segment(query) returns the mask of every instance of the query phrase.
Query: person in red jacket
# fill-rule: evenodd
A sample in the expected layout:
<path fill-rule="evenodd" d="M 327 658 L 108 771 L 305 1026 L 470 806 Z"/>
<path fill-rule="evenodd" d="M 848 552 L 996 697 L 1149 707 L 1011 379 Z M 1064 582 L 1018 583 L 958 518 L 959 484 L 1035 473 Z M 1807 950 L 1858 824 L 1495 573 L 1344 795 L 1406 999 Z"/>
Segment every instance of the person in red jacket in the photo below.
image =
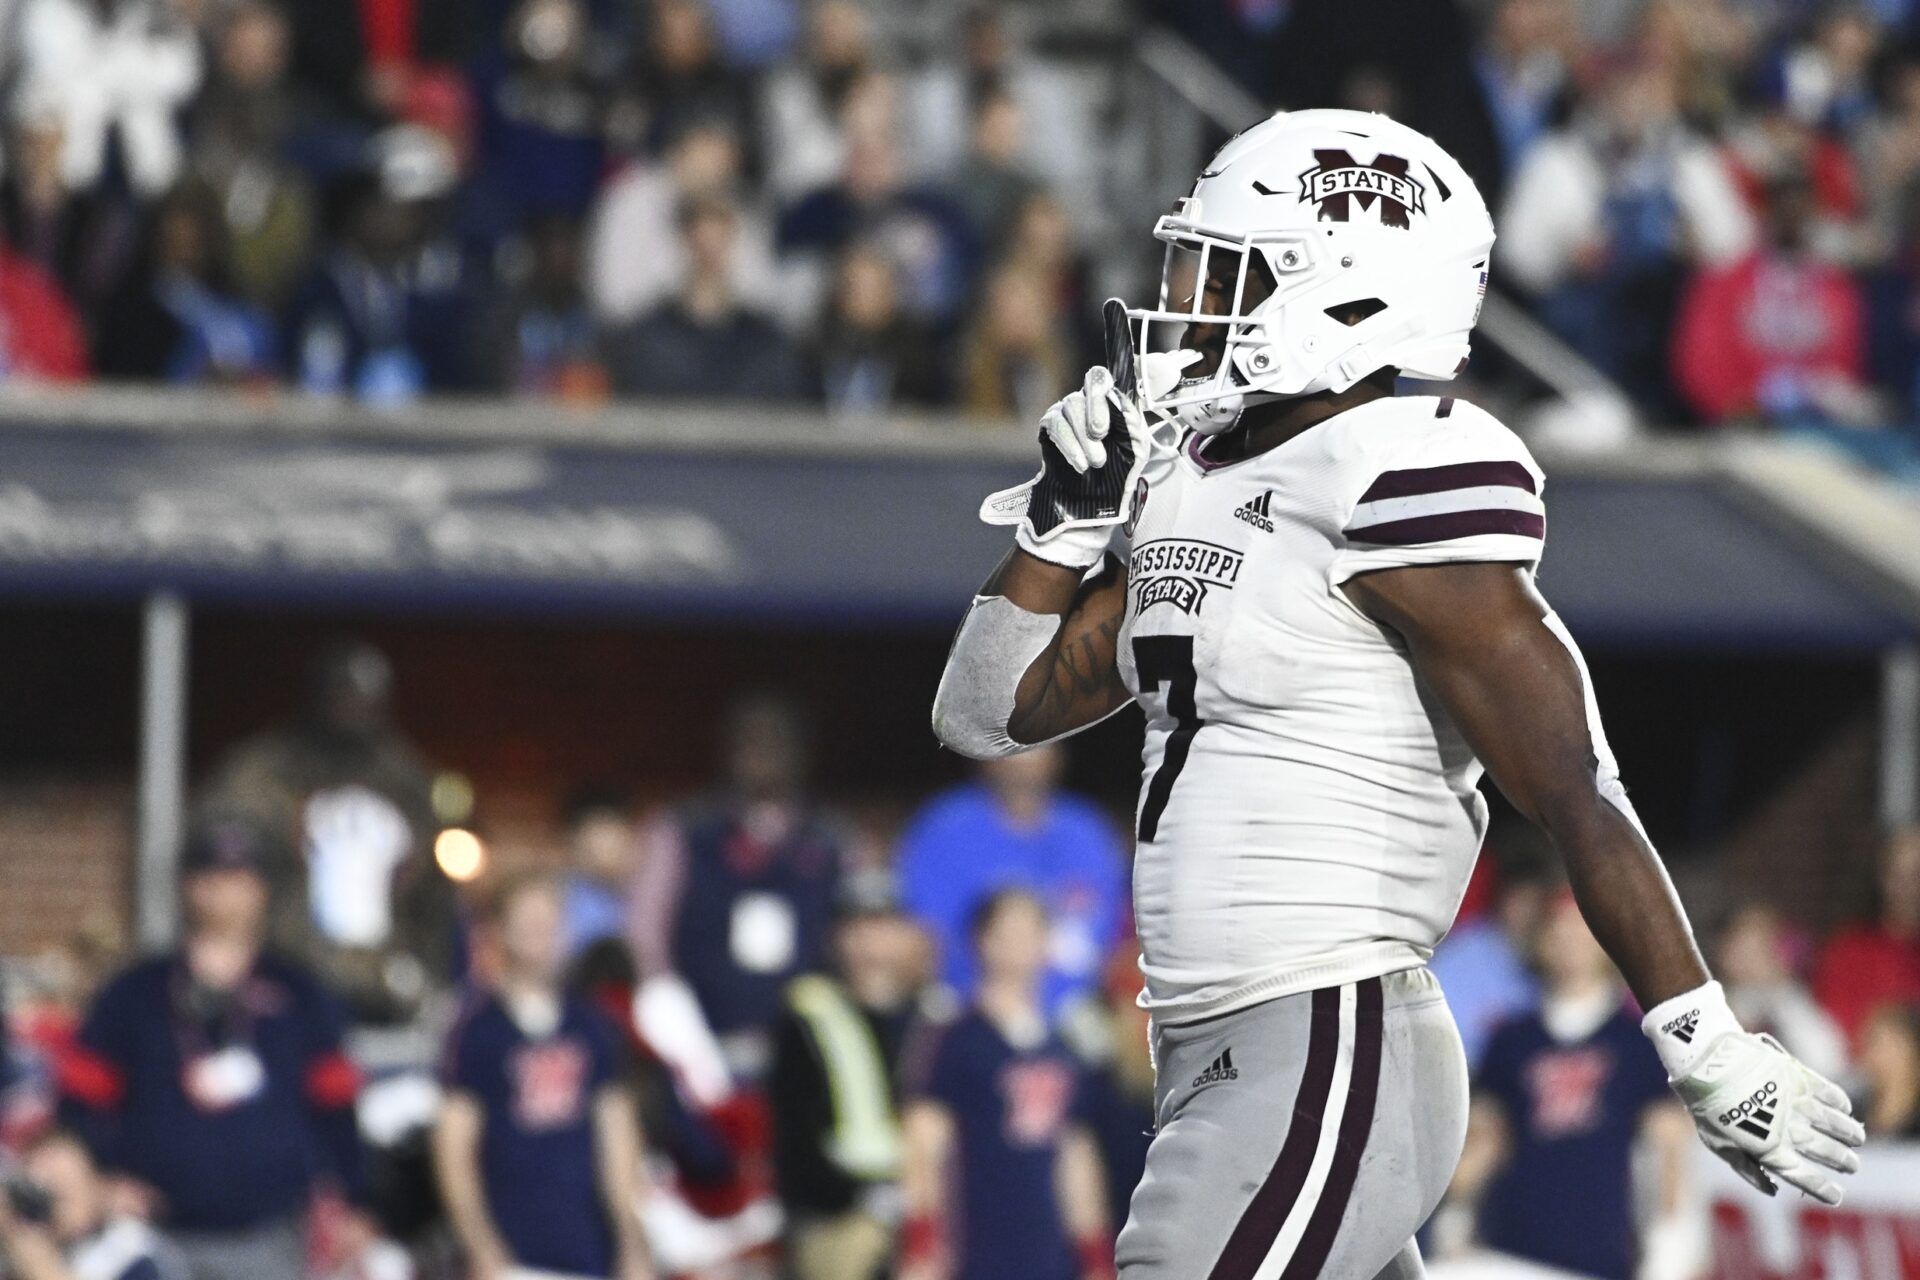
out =
<path fill-rule="evenodd" d="M 1827 941 L 1818 957 L 1813 985 L 1816 998 L 1858 1048 L 1863 1030 L 1876 1010 L 1887 1004 L 1920 1004 L 1920 823 L 1891 832 L 1883 846 L 1879 862 L 1879 911 L 1875 920 L 1842 928 Z"/>
<path fill-rule="evenodd" d="M 90 372 L 87 351 L 77 315 L 54 277 L 35 264 L 0 244 L 0 383 L 16 377 L 53 382 L 76 382 L 85 380 Z"/>
<path fill-rule="evenodd" d="M 1739 420 L 1864 422 L 1873 414 L 1873 400 L 1865 386 L 1866 343 L 1863 299 L 1858 284 L 1843 270 L 1814 256 L 1807 248 L 1807 234 L 1815 212 L 1814 191 L 1804 172 L 1780 177 L 1768 189 L 1766 241 L 1752 253 L 1728 265 L 1697 272 L 1683 297 L 1672 350 L 1675 381 L 1685 401 L 1703 421 L 1716 425 Z"/>

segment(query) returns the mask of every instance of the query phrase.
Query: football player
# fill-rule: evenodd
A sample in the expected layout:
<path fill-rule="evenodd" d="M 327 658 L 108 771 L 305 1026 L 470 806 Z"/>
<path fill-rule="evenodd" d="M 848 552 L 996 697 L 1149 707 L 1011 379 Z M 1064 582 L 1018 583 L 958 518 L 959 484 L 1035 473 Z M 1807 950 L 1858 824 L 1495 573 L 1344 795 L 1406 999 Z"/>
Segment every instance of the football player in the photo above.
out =
<path fill-rule="evenodd" d="M 959 629 L 933 708 L 936 735 L 963 755 L 990 758 L 1070 735 L 1137 701 L 1146 715 L 1134 896 L 1158 1069 L 1156 1134 L 1118 1251 L 1123 1280 L 1361 1280 L 1423 1273 L 1413 1234 L 1441 1197 L 1462 1145 L 1467 1071 L 1446 1002 L 1424 964 L 1452 921 L 1487 825 L 1482 770 L 1558 845 L 1581 911 L 1647 1013 L 1642 1026 L 1707 1146 L 1769 1195 L 1782 1183 L 1832 1205 L 1864 1135 L 1843 1092 L 1734 1019 L 1620 781 L 1578 648 L 1534 583 L 1545 534 L 1542 472 L 1518 437 L 1481 409 L 1453 397 L 1395 396 L 1398 377 L 1444 382 L 1465 366 L 1495 233 L 1484 201 L 1463 169 L 1428 137 L 1377 114 L 1321 109 L 1279 114 L 1230 140 L 1155 234 L 1168 248 L 1158 305 L 1109 314 L 1110 360 L 1044 416 L 1037 478 L 987 500 L 983 519 L 1016 526 L 1015 546 L 986 582 Z"/>

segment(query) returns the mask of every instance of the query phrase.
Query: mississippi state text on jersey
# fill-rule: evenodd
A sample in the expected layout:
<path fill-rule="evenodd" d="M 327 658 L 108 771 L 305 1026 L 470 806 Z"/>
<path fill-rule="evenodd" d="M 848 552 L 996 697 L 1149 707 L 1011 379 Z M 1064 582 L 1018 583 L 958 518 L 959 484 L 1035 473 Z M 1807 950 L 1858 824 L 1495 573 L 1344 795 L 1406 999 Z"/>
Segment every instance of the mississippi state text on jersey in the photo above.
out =
<path fill-rule="evenodd" d="M 1446 713 L 1424 692 L 1401 642 L 1349 602 L 1341 584 L 1368 570 L 1452 562 L 1513 562 L 1534 571 L 1544 544 L 1543 475 L 1519 438 L 1482 410 L 1452 398 L 1384 398 L 1333 416 L 1268 452 L 1222 465 L 1209 461 L 1200 434 L 1157 454 L 1144 476 L 1127 547 L 1130 595 L 1119 643 L 1119 672 L 1147 714 L 1134 892 L 1149 1006 L 1163 1023 L 1215 1015 L 1291 992 L 1334 986 L 1423 964 L 1452 921 L 1486 827 L 1487 805 L 1475 788 L 1482 770 Z"/>

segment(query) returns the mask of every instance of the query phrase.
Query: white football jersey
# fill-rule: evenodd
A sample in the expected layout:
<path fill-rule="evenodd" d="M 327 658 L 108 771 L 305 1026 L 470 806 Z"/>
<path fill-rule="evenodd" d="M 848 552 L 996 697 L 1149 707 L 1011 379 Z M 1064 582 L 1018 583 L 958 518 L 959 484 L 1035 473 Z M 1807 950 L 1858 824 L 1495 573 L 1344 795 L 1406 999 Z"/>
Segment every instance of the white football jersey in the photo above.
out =
<path fill-rule="evenodd" d="M 1340 586 L 1369 569 L 1469 561 L 1517 562 L 1533 572 L 1544 545 L 1543 475 L 1520 439 L 1481 409 L 1450 397 L 1385 398 L 1329 418 L 1264 454 L 1223 465 L 1208 462 L 1200 435 L 1158 451 L 1139 483 L 1128 534 L 1128 602 L 1117 655 L 1120 674 L 1147 714 L 1133 894 L 1150 1008 L 1165 1022 L 1215 1015 L 1287 993 L 1351 982 L 1423 964 L 1454 918 L 1487 825 L 1487 805 L 1475 788 L 1483 770 L 1445 711 L 1422 685 L 1398 636 L 1360 613 Z"/>

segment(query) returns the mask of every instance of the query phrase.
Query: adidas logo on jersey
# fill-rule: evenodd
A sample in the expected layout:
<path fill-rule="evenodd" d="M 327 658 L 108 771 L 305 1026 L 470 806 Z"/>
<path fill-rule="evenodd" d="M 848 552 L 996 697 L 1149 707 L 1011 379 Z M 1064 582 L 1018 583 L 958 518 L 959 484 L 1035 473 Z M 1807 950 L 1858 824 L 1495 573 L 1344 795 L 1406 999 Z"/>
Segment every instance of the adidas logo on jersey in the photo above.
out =
<path fill-rule="evenodd" d="M 1686 1012 L 1667 1023 L 1661 1028 L 1664 1033 L 1669 1034 L 1684 1044 L 1690 1044 L 1696 1032 L 1700 1019 L 1700 1012 L 1696 1009 Z"/>
<path fill-rule="evenodd" d="M 1236 518 L 1246 522 L 1263 531 L 1272 532 L 1275 528 L 1270 516 L 1272 492 L 1269 488 L 1258 497 L 1250 500 L 1239 507 L 1234 513 Z"/>
<path fill-rule="evenodd" d="M 1731 1124 L 1763 1141 L 1767 1138 L 1776 1113 L 1778 1085 L 1777 1081 L 1769 1081 L 1743 1102 L 1721 1115 L 1718 1121 L 1723 1125 Z"/>
<path fill-rule="evenodd" d="M 1194 1079 L 1192 1087 L 1197 1089 L 1204 1086 L 1238 1079 L 1239 1073 L 1232 1060 L 1231 1048 L 1226 1048 L 1209 1067 Z"/>

